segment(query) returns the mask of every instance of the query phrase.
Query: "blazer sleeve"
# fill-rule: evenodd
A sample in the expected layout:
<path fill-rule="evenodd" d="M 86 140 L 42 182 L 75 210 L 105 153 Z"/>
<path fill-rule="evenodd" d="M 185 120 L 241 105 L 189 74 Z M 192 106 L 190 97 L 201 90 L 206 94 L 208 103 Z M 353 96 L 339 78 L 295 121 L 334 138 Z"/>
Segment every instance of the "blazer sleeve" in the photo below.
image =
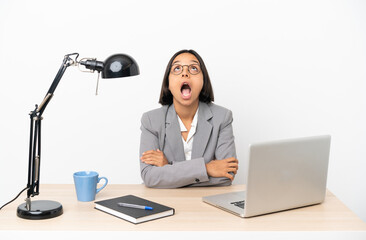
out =
<path fill-rule="evenodd" d="M 185 186 L 200 182 L 204 182 L 209 181 L 206 169 L 204 158 L 197 158 L 190 161 L 185 161 L 172 163 L 168 158 L 170 164 L 160 167 L 155 166 L 143 163 L 140 159 L 140 164 L 141 176 L 146 186 L 154 188 L 176 188 Z M 147 113 L 142 116 L 141 123 L 140 155 L 141 158 L 143 152 L 150 150 L 156 150 L 159 146 L 159 138 L 164 137 L 161 130 L 153 128 Z"/>
<path fill-rule="evenodd" d="M 221 122 L 218 136 L 217 145 L 215 150 L 215 154 L 216 160 L 220 160 L 228 158 L 233 157 L 237 158 L 232 125 L 233 120 L 232 111 L 227 110 L 224 120 Z M 232 184 L 232 182 L 229 178 L 223 177 L 210 177 L 208 182 L 197 183 L 191 186 L 227 186 Z M 233 175 L 235 174 L 231 173 Z"/>
<path fill-rule="evenodd" d="M 233 129 L 232 124 L 233 120 L 232 111 L 228 110 L 226 114 L 225 119 L 221 125 L 220 126 L 220 130 L 216 149 L 215 154 L 217 160 L 220 160 L 228 158 L 233 157 L 237 158 L 233 132 Z"/>

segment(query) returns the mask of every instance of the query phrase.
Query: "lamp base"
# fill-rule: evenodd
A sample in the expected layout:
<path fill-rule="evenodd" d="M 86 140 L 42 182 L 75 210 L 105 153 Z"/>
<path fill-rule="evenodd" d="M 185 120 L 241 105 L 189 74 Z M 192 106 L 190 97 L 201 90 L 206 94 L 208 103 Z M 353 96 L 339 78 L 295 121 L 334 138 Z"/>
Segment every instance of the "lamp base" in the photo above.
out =
<path fill-rule="evenodd" d="M 61 204 L 59 202 L 47 200 L 37 200 L 31 202 L 31 209 L 27 210 L 26 203 L 24 203 L 18 206 L 17 211 L 17 216 L 21 218 L 33 220 L 37 220 L 53 218 L 59 216 L 63 214 L 63 208 Z"/>

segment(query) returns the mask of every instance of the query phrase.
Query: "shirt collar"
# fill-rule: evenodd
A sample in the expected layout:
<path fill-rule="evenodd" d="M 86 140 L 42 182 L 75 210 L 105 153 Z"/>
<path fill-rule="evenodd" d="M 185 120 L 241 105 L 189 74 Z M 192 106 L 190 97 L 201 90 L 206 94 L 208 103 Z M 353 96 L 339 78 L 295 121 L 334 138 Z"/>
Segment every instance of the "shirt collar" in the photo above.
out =
<path fill-rule="evenodd" d="M 193 120 L 191 124 L 191 128 L 193 127 L 194 129 L 197 125 L 198 117 L 199 108 L 197 108 L 197 110 L 194 116 Z M 182 121 L 178 115 L 177 113 L 177 115 L 178 121 L 180 126 L 181 132 L 187 131 L 186 127 L 185 126 Z"/>

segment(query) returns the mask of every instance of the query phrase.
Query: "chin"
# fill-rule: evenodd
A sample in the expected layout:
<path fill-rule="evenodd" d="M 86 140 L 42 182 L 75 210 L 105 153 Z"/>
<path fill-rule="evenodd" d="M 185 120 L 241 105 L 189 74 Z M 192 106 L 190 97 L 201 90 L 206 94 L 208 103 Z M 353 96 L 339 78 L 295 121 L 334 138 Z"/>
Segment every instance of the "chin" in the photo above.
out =
<path fill-rule="evenodd" d="M 190 99 L 188 100 L 180 99 L 178 100 L 177 100 L 173 103 L 177 103 L 184 106 L 188 107 L 194 104 L 199 102 L 199 100 L 198 99 L 194 100 Z"/>

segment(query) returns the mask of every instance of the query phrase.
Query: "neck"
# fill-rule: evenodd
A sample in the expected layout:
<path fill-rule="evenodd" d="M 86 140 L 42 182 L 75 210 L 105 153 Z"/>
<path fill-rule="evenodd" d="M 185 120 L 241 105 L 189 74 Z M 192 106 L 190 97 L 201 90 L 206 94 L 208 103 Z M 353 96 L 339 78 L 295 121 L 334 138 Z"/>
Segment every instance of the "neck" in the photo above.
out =
<path fill-rule="evenodd" d="M 173 100 L 175 110 L 178 115 L 181 119 L 182 121 L 184 120 L 188 120 L 192 121 L 197 110 L 199 105 L 199 101 L 197 101 L 188 106 L 178 104 Z"/>

